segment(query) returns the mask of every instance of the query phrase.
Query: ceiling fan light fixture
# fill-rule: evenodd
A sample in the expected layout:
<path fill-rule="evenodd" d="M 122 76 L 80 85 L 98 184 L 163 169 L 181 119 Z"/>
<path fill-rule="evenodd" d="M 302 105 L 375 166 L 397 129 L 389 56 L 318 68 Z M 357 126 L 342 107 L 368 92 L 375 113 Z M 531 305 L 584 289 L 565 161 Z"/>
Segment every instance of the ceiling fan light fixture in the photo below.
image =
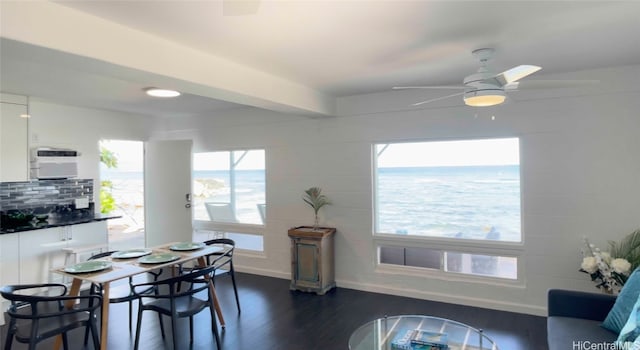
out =
<path fill-rule="evenodd" d="M 153 97 L 166 98 L 176 97 L 181 95 L 181 93 L 177 91 L 168 89 L 155 88 L 151 87 L 153 88 L 146 88 L 145 90 L 146 94 Z"/>
<path fill-rule="evenodd" d="M 464 97 L 464 101 L 466 105 L 474 107 L 481 107 L 492 106 L 501 104 L 505 102 L 506 98 L 504 91 L 500 89 L 493 89 L 489 90 L 473 90 L 465 92 Z"/>

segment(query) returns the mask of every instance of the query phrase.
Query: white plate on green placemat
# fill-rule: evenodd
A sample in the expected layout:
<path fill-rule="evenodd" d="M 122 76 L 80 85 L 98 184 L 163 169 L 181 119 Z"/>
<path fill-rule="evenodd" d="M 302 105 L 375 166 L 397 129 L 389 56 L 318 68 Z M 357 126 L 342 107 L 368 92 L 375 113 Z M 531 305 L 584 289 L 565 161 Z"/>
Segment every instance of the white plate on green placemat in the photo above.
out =
<path fill-rule="evenodd" d="M 132 250 L 128 250 L 118 251 L 116 252 L 111 255 L 112 258 L 123 259 L 136 258 L 151 254 L 153 250 L 149 249 L 130 249 Z"/>
<path fill-rule="evenodd" d="M 65 267 L 63 271 L 70 273 L 86 273 L 100 271 L 111 267 L 112 263 L 108 261 L 98 260 L 89 261 L 83 262 L 70 266 Z"/>
<path fill-rule="evenodd" d="M 182 243 L 177 243 L 172 245 L 169 247 L 171 250 L 178 251 L 188 251 L 200 249 L 206 246 L 204 245 L 206 244 L 199 242 L 180 242 Z"/>
<path fill-rule="evenodd" d="M 139 258 L 138 262 L 146 264 L 156 264 L 169 262 L 180 259 L 180 256 L 168 253 L 159 253 L 157 254 L 153 254 L 144 256 Z"/>

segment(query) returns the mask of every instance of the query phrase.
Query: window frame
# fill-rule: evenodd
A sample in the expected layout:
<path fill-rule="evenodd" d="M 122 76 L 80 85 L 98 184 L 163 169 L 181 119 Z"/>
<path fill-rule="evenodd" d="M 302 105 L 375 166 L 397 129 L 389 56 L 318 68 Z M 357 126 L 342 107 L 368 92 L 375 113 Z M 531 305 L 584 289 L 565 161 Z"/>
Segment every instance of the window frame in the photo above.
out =
<path fill-rule="evenodd" d="M 266 222 L 261 224 L 234 222 L 228 222 L 205 220 L 192 218 L 192 228 L 194 231 L 210 231 L 220 233 L 226 237 L 227 233 L 245 234 L 259 236 L 262 238 L 262 251 L 258 250 L 250 250 L 240 247 L 236 247 L 236 250 L 248 255 L 265 256 L 264 243 Z M 211 150 L 196 152 L 192 154 L 201 153 L 228 152 L 255 151 L 259 150 L 264 152 L 264 160 L 265 204 L 267 201 L 267 166 L 266 162 L 267 156 L 267 150 L 263 147 L 240 147 L 236 148 Z M 192 182 L 194 170 L 192 165 Z"/>
<path fill-rule="evenodd" d="M 488 283 L 506 286 L 524 286 L 525 282 L 523 275 L 524 264 L 523 259 L 524 248 L 522 243 L 504 242 L 487 246 L 477 246 L 473 240 L 464 240 L 464 242 L 457 242 L 447 238 L 443 239 L 431 239 L 420 236 L 403 236 L 399 239 L 394 234 L 380 234 L 374 235 L 373 244 L 373 262 L 376 272 L 383 273 L 399 274 L 408 276 L 421 277 L 427 276 L 441 280 L 480 283 Z M 379 248 L 382 246 L 404 248 L 421 248 L 453 253 L 492 255 L 516 259 L 517 273 L 516 279 L 511 279 L 477 274 L 463 273 L 444 270 L 444 265 L 439 269 L 382 263 L 379 258 Z"/>
<path fill-rule="evenodd" d="M 378 162 L 377 145 L 390 144 L 451 141 L 484 140 L 511 138 L 518 138 L 520 157 L 522 153 L 522 138 L 518 135 L 509 135 L 509 136 L 421 139 L 381 141 L 371 143 L 372 170 L 372 217 L 373 255 L 375 271 L 381 273 L 400 274 L 410 276 L 423 276 L 428 275 L 434 278 L 450 281 L 461 281 L 479 283 L 487 283 L 505 286 L 523 287 L 525 283 L 523 275 L 525 238 L 524 224 L 525 222 L 523 196 L 523 164 L 521 156 L 519 163 L 520 191 L 520 241 L 504 241 L 446 237 L 394 234 L 377 232 L 379 219 L 378 214 Z M 380 248 L 386 246 L 410 248 L 415 247 L 419 248 L 439 250 L 443 252 L 456 253 L 490 255 L 516 258 L 517 274 L 516 279 L 512 279 L 475 274 L 445 271 L 444 264 L 438 269 L 384 263 L 380 262 Z"/>

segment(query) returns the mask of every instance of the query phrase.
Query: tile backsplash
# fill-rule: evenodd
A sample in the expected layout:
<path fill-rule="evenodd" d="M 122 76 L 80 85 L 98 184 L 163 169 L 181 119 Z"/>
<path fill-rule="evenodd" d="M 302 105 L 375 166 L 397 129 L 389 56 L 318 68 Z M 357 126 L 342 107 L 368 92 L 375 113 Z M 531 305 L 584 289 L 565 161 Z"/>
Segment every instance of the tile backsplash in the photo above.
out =
<path fill-rule="evenodd" d="M 93 202 L 93 179 L 61 179 L 59 180 L 40 180 L 21 182 L 0 182 L 0 210 L 3 211 L 15 209 L 27 209 L 45 206 L 74 204 L 74 200 L 78 198 L 88 198 L 89 202 Z"/>

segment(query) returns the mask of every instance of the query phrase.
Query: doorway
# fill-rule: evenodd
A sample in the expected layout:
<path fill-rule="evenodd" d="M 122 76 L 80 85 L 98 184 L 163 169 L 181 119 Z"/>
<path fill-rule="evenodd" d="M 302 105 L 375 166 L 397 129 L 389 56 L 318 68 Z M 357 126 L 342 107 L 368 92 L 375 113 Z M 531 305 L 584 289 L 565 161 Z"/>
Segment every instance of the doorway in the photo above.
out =
<path fill-rule="evenodd" d="M 140 141 L 112 140 L 101 140 L 99 144 L 100 150 L 100 201 L 101 213 L 121 216 L 117 219 L 107 220 L 108 226 L 108 238 L 109 250 L 121 250 L 145 247 L 145 229 L 144 188 L 144 143 Z"/>

